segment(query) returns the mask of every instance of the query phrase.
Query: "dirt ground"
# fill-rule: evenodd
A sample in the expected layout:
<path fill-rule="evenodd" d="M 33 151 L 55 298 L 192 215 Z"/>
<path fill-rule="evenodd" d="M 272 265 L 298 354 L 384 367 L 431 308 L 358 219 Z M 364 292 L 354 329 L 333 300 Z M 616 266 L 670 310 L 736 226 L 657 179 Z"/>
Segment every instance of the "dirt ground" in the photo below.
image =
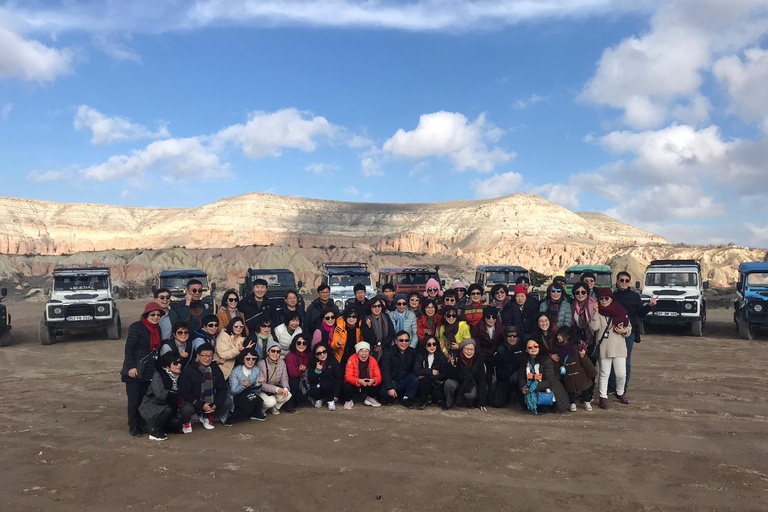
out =
<path fill-rule="evenodd" d="M 5 414 L 0 429 L 0 510 L 46 511 L 171 510 L 243 511 L 248 510 L 526 510 L 641 511 L 768 510 L 768 412 L 765 390 L 768 385 L 768 337 L 765 332 L 754 343 L 738 339 L 727 311 L 711 312 L 706 337 L 698 339 L 659 329 L 648 334 L 634 350 L 629 407 L 612 400 L 610 410 L 536 416 L 512 410 L 407 410 L 399 406 L 375 409 L 357 404 L 351 412 L 301 409 L 294 415 L 270 416 L 267 422 L 247 422 L 206 432 L 198 423 L 191 435 L 176 435 L 161 443 L 129 436 L 126 424 L 124 387 L 119 378 L 124 341 L 109 341 L 98 335 L 68 336 L 52 346 L 41 346 L 36 339 L 41 308 L 37 305 L 9 303 L 14 325 L 12 345 L 0 349 L 0 406 Z M 124 327 L 137 318 L 144 301 L 120 302 Z"/>

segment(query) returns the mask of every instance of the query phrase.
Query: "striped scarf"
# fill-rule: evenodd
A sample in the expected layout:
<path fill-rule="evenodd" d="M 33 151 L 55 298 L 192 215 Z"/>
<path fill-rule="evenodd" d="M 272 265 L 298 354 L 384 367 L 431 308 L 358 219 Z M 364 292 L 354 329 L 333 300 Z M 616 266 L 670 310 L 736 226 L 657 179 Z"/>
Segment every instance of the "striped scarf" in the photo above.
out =
<path fill-rule="evenodd" d="M 200 400 L 205 403 L 212 404 L 214 401 L 214 386 L 211 366 L 205 366 L 199 363 L 198 364 L 198 369 L 203 376 L 203 384 L 201 385 Z"/>

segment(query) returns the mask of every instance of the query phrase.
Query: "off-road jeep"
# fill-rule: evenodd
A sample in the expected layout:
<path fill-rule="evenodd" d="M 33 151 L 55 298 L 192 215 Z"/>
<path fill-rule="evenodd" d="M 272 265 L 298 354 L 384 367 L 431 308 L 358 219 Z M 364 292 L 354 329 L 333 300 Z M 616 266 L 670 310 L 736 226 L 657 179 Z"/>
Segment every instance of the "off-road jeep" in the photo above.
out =
<path fill-rule="evenodd" d="M 1 303 L 0 304 L 0 347 L 9 345 L 11 340 L 11 316 L 8 314 L 6 306 Z M 0 303 L 5 296 L 7 296 L 7 289 L 3 287 L 0 291 Z"/>
<path fill-rule="evenodd" d="M 329 285 L 331 294 L 330 299 L 338 308 L 343 309 L 348 301 L 354 298 L 354 293 L 353 289 L 356 284 L 363 284 L 366 288 L 366 297 L 370 299 L 376 296 L 376 291 L 372 285 L 371 274 L 367 269 L 368 267 L 366 263 L 356 262 L 327 262 L 322 264 L 322 277 L 323 283 Z"/>
<path fill-rule="evenodd" d="M 207 272 L 197 269 L 175 269 L 171 270 L 161 270 L 155 278 L 155 283 L 152 287 L 153 293 L 158 289 L 163 288 L 168 289 L 171 295 L 171 302 L 180 302 L 186 300 L 186 290 L 187 284 L 190 280 L 195 279 L 199 280 L 202 284 L 202 298 L 200 302 L 208 305 L 207 309 L 215 314 L 217 310 L 215 298 L 213 294 L 217 288 L 214 282 L 209 285 Z"/>
<path fill-rule="evenodd" d="M 640 321 L 637 327 L 642 335 L 647 324 L 682 325 L 689 324 L 691 336 L 702 336 L 706 318 L 706 300 L 703 295 L 703 291 L 708 288 L 708 283 L 702 280 L 700 264 L 694 260 L 654 260 L 647 268 L 645 273 L 641 296 L 644 305 L 648 304 L 653 296 L 657 298 L 657 303 L 646 317 Z M 640 288 L 639 283 L 635 285 Z"/>
<path fill-rule="evenodd" d="M 734 321 L 741 337 L 749 340 L 753 340 L 759 328 L 768 326 L 768 262 L 749 262 L 739 265 L 739 277 L 737 285 L 737 293 L 738 297 L 734 302 Z"/>
<path fill-rule="evenodd" d="M 82 330 L 98 330 L 105 329 L 109 339 L 114 340 L 121 338 L 122 330 L 120 314 L 112 294 L 117 292 L 117 287 L 112 288 L 109 267 L 70 267 L 68 268 L 58 268 L 53 271 L 53 286 L 40 323 L 38 333 L 41 344 L 48 345 L 55 343 L 58 335 L 63 331 Z"/>
<path fill-rule="evenodd" d="M 293 290 L 296 291 L 304 285 L 300 280 L 297 287 L 294 273 L 287 269 L 253 269 L 249 268 L 246 273 L 244 281 L 240 286 L 240 293 L 241 299 L 253 292 L 253 287 L 255 280 L 260 279 L 266 280 L 268 284 L 265 299 L 267 303 L 275 307 L 279 307 L 283 305 L 286 292 Z M 298 305 L 299 309 L 304 309 L 304 300 L 300 292 L 298 295 Z"/>

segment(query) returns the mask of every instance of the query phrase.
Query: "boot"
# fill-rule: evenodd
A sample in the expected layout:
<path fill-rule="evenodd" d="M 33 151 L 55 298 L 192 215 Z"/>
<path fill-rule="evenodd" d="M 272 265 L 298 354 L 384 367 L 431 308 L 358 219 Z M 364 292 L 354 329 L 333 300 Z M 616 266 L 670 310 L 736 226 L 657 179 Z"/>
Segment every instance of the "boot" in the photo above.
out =
<path fill-rule="evenodd" d="M 603 397 L 599 398 L 599 407 L 602 409 L 607 409 L 609 408 L 609 404 L 608 403 L 607 398 L 601 398 Z"/>
<path fill-rule="evenodd" d="M 626 397 L 626 395 L 619 395 L 617 397 L 622 404 L 629 405 L 630 402 L 629 401 Z"/>

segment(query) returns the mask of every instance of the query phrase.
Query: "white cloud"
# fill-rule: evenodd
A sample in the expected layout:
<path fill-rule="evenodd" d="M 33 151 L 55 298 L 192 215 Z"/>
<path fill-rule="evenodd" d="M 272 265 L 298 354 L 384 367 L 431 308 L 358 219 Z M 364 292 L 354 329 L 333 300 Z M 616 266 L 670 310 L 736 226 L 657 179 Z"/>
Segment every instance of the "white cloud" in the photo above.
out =
<path fill-rule="evenodd" d="M 381 168 L 381 164 L 380 160 L 375 157 L 371 156 L 364 156 L 361 160 L 361 173 L 366 177 L 374 177 L 383 176 L 384 174 Z"/>
<path fill-rule="evenodd" d="M 519 109 L 524 109 L 530 106 L 535 105 L 548 99 L 548 97 L 539 95 L 534 93 L 529 96 L 528 98 L 524 99 L 520 99 L 515 102 L 514 108 Z"/>
<path fill-rule="evenodd" d="M 579 200 L 578 195 L 579 189 L 569 185 L 551 183 L 537 186 L 531 186 L 527 191 L 534 194 L 540 195 L 553 202 L 571 210 L 578 210 L 579 206 Z"/>
<path fill-rule="evenodd" d="M 334 164 L 322 163 L 315 162 L 310 164 L 305 167 L 305 170 L 314 174 L 322 175 L 323 174 L 329 174 L 339 169 L 339 166 Z"/>
<path fill-rule="evenodd" d="M 66 180 L 73 176 L 73 167 L 60 170 L 38 171 L 31 171 L 27 176 L 28 180 L 39 183 Z"/>
<path fill-rule="evenodd" d="M 483 199 L 503 196 L 517 192 L 524 179 L 519 173 L 511 172 L 502 174 L 495 174 L 489 178 L 483 181 L 476 180 L 471 185 L 475 192 L 476 197 Z"/>
<path fill-rule="evenodd" d="M 720 59 L 714 64 L 713 72 L 719 83 L 728 93 L 732 102 L 731 110 L 746 122 L 751 122 L 768 118 L 768 50 L 753 48 L 746 51 L 743 60 L 736 56 L 731 56 Z"/>
<path fill-rule="evenodd" d="M 746 223 L 747 228 L 751 234 L 754 241 L 754 245 L 760 247 L 764 247 L 768 246 L 768 223 L 760 225 L 755 224 L 751 223 Z"/>
<path fill-rule="evenodd" d="M 13 109 L 14 105 L 13 103 L 4 103 L 0 108 L 0 119 L 4 120 L 8 118 L 10 114 Z"/>
<path fill-rule="evenodd" d="M 457 170 L 475 169 L 482 172 L 492 172 L 497 164 L 507 162 L 516 156 L 513 152 L 506 152 L 497 147 L 489 149 L 487 143 L 497 141 L 504 132 L 485 120 L 485 115 L 481 114 L 474 122 L 469 122 L 463 114 L 442 111 L 435 113 L 421 115 L 416 129 L 407 132 L 401 128 L 384 144 L 383 149 L 395 155 L 408 158 L 419 158 L 435 156 L 442 157 L 449 157 Z"/>
<path fill-rule="evenodd" d="M 59 49 L 48 47 L 36 40 L 26 39 L 0 25 L 0 79 L 7 78 L 14 78 L 25 81 L 49 82 L 62 75 L 72 73 L 73 55 L 69 49 Z"/>
<path fill-rule="evenodd" d="M 346 194 L 354 196 L 358 196 L 359 192 L 357 188 L 353 186 L 349 186 L 345 188 L 344 187 L 343 192 Z"/>
<path fill-rule="evenodd" d="M 113 59 L 119 61 L 131 61 L 137 63 L 142 63 L 142 59 L 140 55 L 126 44 L 111 37 L 105 34 L 97 34 L 92 37 L 92 40 L 95 47 Z"/>
<path fill-rule="evenodd" d="M 627 222 L 660 222 L 678 219 L 694 219 L 711 218 L 723 216 L 725 212 L 723 205 L 715 203 L 713 199 L 705 195 L 700 187 L 694 185 L 676 184 L 663 184 L 648 186 L 636 191 L 632 195 L 616 206 L 607 210 L 608 215 Z"/>
<path fill-rule="evenodd" d="M 170 134 L 164 125 L 159 126 L 157 131 L 153 132 L 141 124 L 135 124 L 122 117 L 108 117 L 96 110 L 86 105 L 79 105 L 74 120 L 74 126 L 77 130 L 90 129 L 93 134 L 91 141 L 94 144 L 107 144 L 122 141 L 127 141 L 143 139 L 156 139 L 169 138 Z"/>

